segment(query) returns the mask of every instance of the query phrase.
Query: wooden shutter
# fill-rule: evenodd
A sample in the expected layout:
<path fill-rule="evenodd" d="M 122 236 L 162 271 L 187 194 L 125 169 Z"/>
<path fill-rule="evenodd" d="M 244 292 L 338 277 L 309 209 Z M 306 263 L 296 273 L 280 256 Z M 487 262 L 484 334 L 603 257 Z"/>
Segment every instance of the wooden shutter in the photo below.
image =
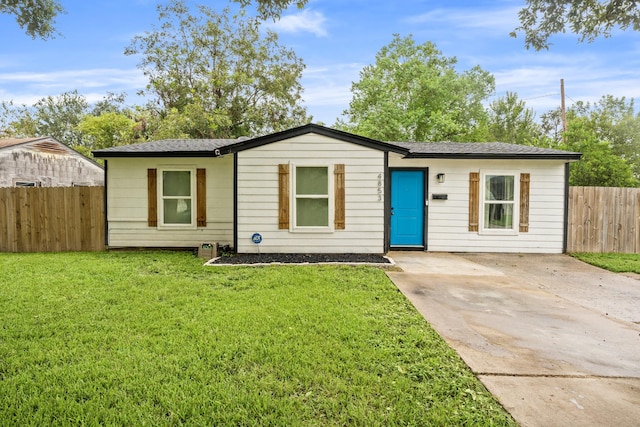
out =
<path fill-rule="evenodd" d="M 528 232 L 529 224 L 529 209 L 530 187 L 530 173 L 520 173 L 520 198 L 519 221 L 519 232 Z"/>
<path fill-rule="evenodd" d="M 479 207 L 480 199 L 479 201 L 480 179 L 480 174 L 477 172 L 471 172 L 469 175 L 469 231 L 473 232 L 473 231 L 477 232 L 479 229 Z"/>
<path fill-rule="evenodd" d="M 196 180 L 197 178 L 196 187 L 197 209 L 196 218 L 197 216 L 197 227 L 206 227 L 207 223 L 206 214 L 206 169 L 197 169 Z"/>
<path fill-rule="evenodd" d="M 290 184 L 289 175 L 289 164 L 279 164 L 279 229 L 289 229 L 289 225 L 290 221 L 289 217 L 290 195 L 289 188 Z"/>
<path fill-rule="evenodd" d="M 334 225 L 335 229 L 345 229 L 345 164 L 334 164 L 334 205 L 335 209 L 334 216 Z"/>
<path fill-rule="evenodd" d="M 148 169 L 148 210 L 148 227 L 157 227 L 157 169 Z"/>

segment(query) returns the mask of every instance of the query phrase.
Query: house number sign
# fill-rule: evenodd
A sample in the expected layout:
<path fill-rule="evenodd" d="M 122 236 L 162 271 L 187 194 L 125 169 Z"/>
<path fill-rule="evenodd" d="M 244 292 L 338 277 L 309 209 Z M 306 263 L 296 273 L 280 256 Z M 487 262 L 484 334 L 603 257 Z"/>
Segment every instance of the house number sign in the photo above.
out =
<path fill-rule="evenodd" d="M 381 201 L 382 199 L 382 174 L 378 174 L 377 187 L 378 201 Z"/>

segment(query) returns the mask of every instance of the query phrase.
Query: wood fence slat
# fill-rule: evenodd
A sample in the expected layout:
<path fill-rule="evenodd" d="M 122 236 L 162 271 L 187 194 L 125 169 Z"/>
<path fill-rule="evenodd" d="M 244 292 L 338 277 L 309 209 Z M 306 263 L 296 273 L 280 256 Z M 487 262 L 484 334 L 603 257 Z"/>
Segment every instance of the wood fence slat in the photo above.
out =
<path fill-rule="evenodd" d="M 635 235 L 634 249 L 634 253 L 640 253 L 640 191 L 638 191 L 635 196 L 636 200 L 634 212 L 634 215 L 636 219 L 635 224 L 634 237 Z"/>
<path fill-rule="evenodd" d="M 53 242 L 53 247 L 56 252 L 62 251 L 67 247 L 66 242 L 66 227 L 61 226 L 64 217 L 63 206 L 63 200 L 61 200 L 60 189 L 56 188 L 50 192 L 49 203 L 51 207 L 50 218 L 51 238 Z"/>
<path fill-rule="evenodd" d="M 10 251 L 10 233 L 8 210 L 10 208 L 9 203 L 10 205 L 9 198 L 10 194 L 4 191 L 0 191 L 0 251 L 6 252 Z"/>
<path fill-rule="evenodd" d="M 106 246 L 105 226 L 106 222 L 106 218 L 105 205 L 104 201 L 106 197 L 106 192 L 104 187 L 93 187 L 93 209 L 96 227 L 95 239 L 92 250 L 97 251 L 103 250 Z"/>

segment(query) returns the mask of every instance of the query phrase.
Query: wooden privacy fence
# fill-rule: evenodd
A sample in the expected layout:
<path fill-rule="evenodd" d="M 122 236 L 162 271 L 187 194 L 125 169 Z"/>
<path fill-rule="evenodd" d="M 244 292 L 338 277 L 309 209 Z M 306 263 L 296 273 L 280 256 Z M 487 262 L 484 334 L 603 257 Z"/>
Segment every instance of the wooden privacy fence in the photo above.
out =
<path fill-rule="evenodd" d="M 99 251 L 105 249 L 104 187 L 47 187 L 43 188 L 0 188 L 0 252 L 48 252 L 71 251 Z"/>
<path fill-rule="evenodd" d="M 570 187 L 569 195 L 568 230 L 567 252 L 601 252 L 640 253 L 640 188 L 581 187 Z"/>

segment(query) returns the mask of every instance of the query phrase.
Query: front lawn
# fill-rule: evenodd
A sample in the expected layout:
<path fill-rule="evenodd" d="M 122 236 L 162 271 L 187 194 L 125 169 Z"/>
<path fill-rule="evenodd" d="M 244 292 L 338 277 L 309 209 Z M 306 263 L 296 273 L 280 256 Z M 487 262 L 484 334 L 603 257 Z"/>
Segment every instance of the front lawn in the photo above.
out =
<path fill-rule="evenodd" d="M 155 252 L 115 252 L 103 253 L 33 254 L 0 254 L 0 417 L 3 425 L 290 425 L 515 425 L 513 421 L 442 339 L 435 333 L 380 270 L 363 267 L 202 267 L 202 261 L 187 253 Z"/>
<path fill-rule="evenodd" d="M 640 274 L 640 254 L 603 253 L 572 253 L 571 255 L 583 261 L 596 266 L 602 268 L 615 272 L 628 272 Z"/>

